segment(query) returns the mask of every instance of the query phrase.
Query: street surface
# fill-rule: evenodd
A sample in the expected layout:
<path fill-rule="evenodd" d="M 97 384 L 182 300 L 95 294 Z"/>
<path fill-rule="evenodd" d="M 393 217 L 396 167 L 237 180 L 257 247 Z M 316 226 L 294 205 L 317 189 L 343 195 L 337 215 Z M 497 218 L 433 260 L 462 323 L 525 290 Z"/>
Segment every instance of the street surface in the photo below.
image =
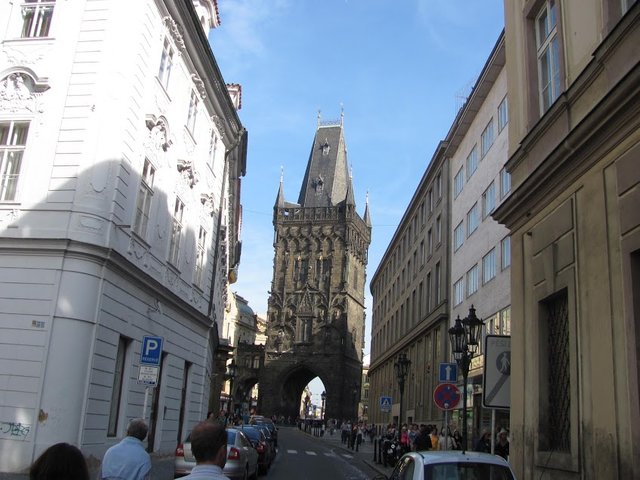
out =
<path fill-rule="evenodd" d="M 373 449 L 370 443 L 362 445 L 359 452 L 352 451 L 341 444 L 339 431 L 332 436 L 327 433 L 327 437 L 316 437 L 302 431 L 295 427 L 280 426 L 278 433 L 278 454 L 268 474 L 260 479 L 277 480 L 303 479 L 308 480 L 369 480 L 379 474 L 373 463 Z"/>

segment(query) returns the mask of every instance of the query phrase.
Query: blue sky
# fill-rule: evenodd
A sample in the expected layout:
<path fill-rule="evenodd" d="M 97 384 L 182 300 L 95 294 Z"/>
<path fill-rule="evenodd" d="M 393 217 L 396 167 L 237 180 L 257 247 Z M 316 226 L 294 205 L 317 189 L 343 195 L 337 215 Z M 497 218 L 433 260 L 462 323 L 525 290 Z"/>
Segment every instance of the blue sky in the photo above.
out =
<path fill-rule="evenodd" d="M 243 227 L 242 233 L 243 249 L 238 282 L 232 286 L 257 313 L 265 313 L 272 274 L 273 248 L 272 211 L 283 166 L 285 199 L 296 202 L 316 129 L 318 109 L 324 120 L 338 119 L 343 104 L 348 159 L 352 167 L 357 209 L 363 215 L 367 190 L 373 227 L 367 274 L 371 279 L 436 147 L 445 136 L 463 99 L 477 78 L 504 25 L 503 0 L 217 0 L 222 24 L 208 36 L 226 83 L 242 84 L 242 107 L 238 114 L 249 133 L 247 174 L 242 183 Z M 369 353 L 371 294 L 366 286 L 367 316 L 365 354 Z"/>

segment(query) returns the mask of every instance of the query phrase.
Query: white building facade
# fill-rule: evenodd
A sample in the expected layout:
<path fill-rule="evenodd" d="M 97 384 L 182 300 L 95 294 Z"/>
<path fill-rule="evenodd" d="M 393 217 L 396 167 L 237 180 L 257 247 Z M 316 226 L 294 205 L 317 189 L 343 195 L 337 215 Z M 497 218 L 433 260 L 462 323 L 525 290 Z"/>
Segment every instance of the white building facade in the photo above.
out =
<path fill-rule="evenodd" d="M 462 319 L 467 316 L 472 305 L 485 323 L 485 334 L 510 335 L 510 241 L 508 230 L 493 219 L 490 215 L 510 192 L 510 178 L 504 167 L 508 157 L 508 141 L 507 86 L 504 35 L 501 35 L 488 59 L 482 72 L 448 136 L 449 142 L 447 151 L 451 167 L 451 304 L 450 318 L 453 323 L 458 316 Z M 470 408 L 469 429 L 475 437 L 482 428 L 490 426 L 490 411 L 482 409 L 483 344 L 472 362 L 469 375 Z M 508 412 L 499 416 L 501 426 L 508 427 Z"/>
<path fill-rule="evenodd" d="M 63 441 L 79 446 L 95 471 L 106 449 L 122 438 L 128 420 L 145 414 L 150 426 L 148 442 L 157 478 L 172 478 L 173 451 L 196 422 L 206 417 L 213 378 L 213 358 L 221 331 L 229 275 L 239 263 L 240 178 L 245 172 L 247 135 L 236 113 L 240 92 L 236 85 L 231 99 L 209 46 L 206 34 L 218 24 L 216 1 L 84 0 L 70 2 L 39 0 L 31 2 L 1 2 L 0 16 L 0 286 L 0 474 L 19 474 L 48 446 Z M 141 342 L 146 335 L 164 338 L 157 385 L 145 398 L 145 386 L 138 382 Z"/>

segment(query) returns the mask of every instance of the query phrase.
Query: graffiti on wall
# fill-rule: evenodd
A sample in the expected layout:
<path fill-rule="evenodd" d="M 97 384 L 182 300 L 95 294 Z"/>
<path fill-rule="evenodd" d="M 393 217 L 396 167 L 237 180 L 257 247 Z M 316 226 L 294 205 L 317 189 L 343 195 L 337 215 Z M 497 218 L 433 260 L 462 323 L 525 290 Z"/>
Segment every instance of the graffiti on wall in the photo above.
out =
<path fill-rule="evenodd" d="M 0 421 L 0 438 L 21 441 L 25 441 L 27 438 L 31 430 L 31 425 L 17 422 Z"/>

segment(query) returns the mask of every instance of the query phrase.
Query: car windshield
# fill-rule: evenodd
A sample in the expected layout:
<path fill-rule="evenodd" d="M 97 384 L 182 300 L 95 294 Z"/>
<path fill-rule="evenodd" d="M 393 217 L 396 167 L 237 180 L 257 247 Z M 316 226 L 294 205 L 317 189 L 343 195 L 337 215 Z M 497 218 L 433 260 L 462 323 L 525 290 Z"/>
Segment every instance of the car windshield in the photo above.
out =
<path fill-rule="evenodd" d="M 233 430 L 227 430 L 227 444 L 234 445 L 235 443 L 236 432 Z"/>
<path fill-rule="evenodd" d="M 513 476 L 508 468 L 504 466 L 477 462 L 453 462 L 451 463 L 446 463 L 425 465 L 425 480 L 513 480 Z"/>

